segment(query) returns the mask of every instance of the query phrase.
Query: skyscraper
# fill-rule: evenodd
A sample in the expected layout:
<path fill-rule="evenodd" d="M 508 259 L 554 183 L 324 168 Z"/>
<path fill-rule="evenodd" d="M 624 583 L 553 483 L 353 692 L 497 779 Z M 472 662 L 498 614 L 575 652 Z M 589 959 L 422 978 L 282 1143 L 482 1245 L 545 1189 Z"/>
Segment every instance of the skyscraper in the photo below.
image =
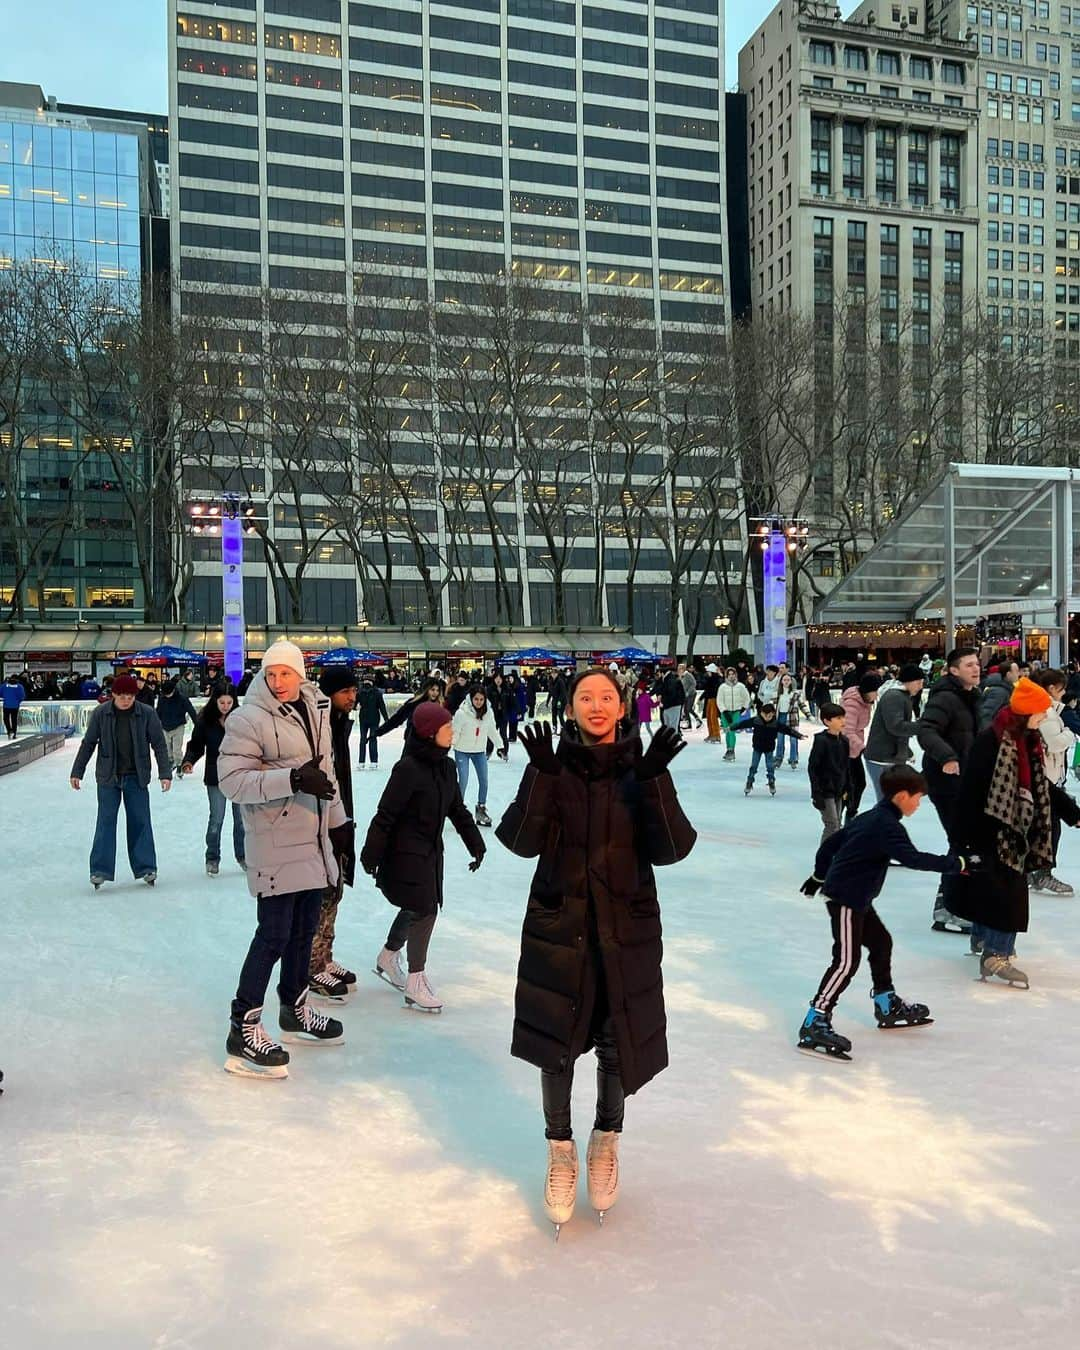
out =
<path fill-rule="evenodd" d="M 287 311 L 331 343 L 342 315 L 382 336 L 428 333 L 417 312 L 454 314 L 485 302 L 495 277 L 528 279 L 534 304 L 562 331 L 558 375 L 544 391 L 543 416 L 531 419 L 546 445 L 566 442 L 600 379 L 593 341 L 573 315 L 581 305 L 622 325 L 629 315 L 663 335 L 664 362 L 656 386 L 670 388 L 726 323 L 724 192 L 723 16 L 719 0 L 617 1 L 578 5 L 557 0 L 406 0 L 377 4 L 330 0 L 244 0 L 225 7 L 207 0 L 170 0 L 174 287 L 181 311 L 233 327 L 255 382 L 260 347 L 273 341 L 266 305 L 276 296 L 300 300 Z M 273 465 L 282 437 L 266 430 L 270 460 L 243 485 L 270 498 L 266 565 L 257 564 L 248 608 L 256 618 L 285 618 L 298 604 L 308 621 L 437 622 L 458 624 L 630 622 L 641 635 L 667 634 L 672 550 L 697 618 L 710 628 L 724 546 L 685 550 L 676 483 L 639 538 L 617 526 L 619 482 L 598 483 L 580 431 L 576 467 L 549 459 L 533 478 L 506 461 L 480 481 L 462 410 L 450 407 L 436 375 L 426 408 L 404 391 L 387 472 L 369 475 L 375 497 L 390 479 L 400 526 L 402 481 L 408 484 L 410 523 L 389 533 L 371 518 L 349 537 L 340 524 L 341 480 L 326 470 L 302 492 L 283 493 Z M 624 500 L 660 477 L 662 407 L 642 430 Z M 212 568 L 200 566 L 190 594 L 193 617 L 216 619 Z M 565 491 L 560 475 L 576 474 L 555 545 L 542 527 L 543 505 Z M 506 469 L 505 491 L 489 496 L 490 480 Z M 518 417 L 505 454 L 520 454 Z M 634 576 L 632 616 L 627 612 L 627 574 Z M 303 575 L 293 587 L 284 569 L 300 565 Z M 336 505 L 317 489 L 338 483 Z"/>

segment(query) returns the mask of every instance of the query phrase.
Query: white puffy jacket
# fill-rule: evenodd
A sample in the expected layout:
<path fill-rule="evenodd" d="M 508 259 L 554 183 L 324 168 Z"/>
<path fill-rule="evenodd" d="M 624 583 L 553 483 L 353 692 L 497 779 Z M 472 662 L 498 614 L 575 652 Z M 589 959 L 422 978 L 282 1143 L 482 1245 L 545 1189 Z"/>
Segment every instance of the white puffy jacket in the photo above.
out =
<path fill-rule="evenodd" d="M 252 895 L 263 897 L 324 888 L 335 883 L 339 872 L 328 836 L 329 829 L 348 821 L 339 793 L 326 803 L 306 793 L 292 791 L 290 772 L 317 757 L 321 769 L 336 786 L 330 726 L 330 700 L 308 681 L 299 690 L 310 721 L 311 740 L 298 711 L 273 697 L 260 670 L 252 682 L 242 706 L 228 716 L 218 760 L 219 787 L 225 796 L 243 808 L 248 887 Z"/>
<path fill-rule="evenodd" d="M 1060 786 L 1066 779 L 1071 755 L 1077 739 L 1075 733 L 1065 726 L 1060 714 L 1062 703 L 1055 701 L 1039 727 L 1045 749 L 1045 773 L 1049 781 Z"/>
<path fill-rule="evenodd" d="M 454 715 L 452 727 L 453 731 L 452 750 L 463 753 L 486 753 L 488 741 L 496 745 L 502 744 L 491 707 L 487 707 L 482 717 L 478 717 L 471 701 L 471 697 L 467 696 L 462 702 Z"/>

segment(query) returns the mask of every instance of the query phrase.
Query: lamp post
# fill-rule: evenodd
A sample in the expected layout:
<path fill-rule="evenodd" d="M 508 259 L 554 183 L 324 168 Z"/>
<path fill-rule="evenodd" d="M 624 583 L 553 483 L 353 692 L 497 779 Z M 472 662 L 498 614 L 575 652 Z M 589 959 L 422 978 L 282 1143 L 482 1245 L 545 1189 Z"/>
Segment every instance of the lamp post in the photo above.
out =
<path fill-rule="evenodd" d="M 730 617 L 727 613 L 714 617 L 714 626 L 717 632 L 718 638 L 723 642 L 726 640 L 731 623 Z"/>
<path fill-rule="evenodd" d="M 243 587 L 244 535 L 257 533 L 256 520 L 258 509 L 252 497 L 230 492 L 204 500 L 191 500 L 187 505 L 193 535 L 220 534 L 221 542 L 222 594 L 222 619 L 225 673 L 236 685 L 242 680 L 246 659 L 246 631 Z"/>

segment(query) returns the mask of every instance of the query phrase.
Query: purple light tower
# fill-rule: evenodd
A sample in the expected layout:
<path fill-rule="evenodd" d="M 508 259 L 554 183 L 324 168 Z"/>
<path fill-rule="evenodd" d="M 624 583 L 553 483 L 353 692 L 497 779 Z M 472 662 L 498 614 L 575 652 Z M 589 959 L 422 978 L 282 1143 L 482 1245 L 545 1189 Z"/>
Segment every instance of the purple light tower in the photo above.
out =
<path fill-rule="evenodd" d="M 222 583 L 225 674 L 235 683 L 239 683 L 244 673 L 246 651 L 243 594 L 243 524 L 235 502 L 228 502 L 222 518 Z"/>
<path fill-rule="evenodd" d="M 787 585 L 787 537 L 776 522 L 771 522 L 766 540 L 763 563 L 763 604 L 765 660 L 767 664 L 777 664 L 786 659 Z"/>

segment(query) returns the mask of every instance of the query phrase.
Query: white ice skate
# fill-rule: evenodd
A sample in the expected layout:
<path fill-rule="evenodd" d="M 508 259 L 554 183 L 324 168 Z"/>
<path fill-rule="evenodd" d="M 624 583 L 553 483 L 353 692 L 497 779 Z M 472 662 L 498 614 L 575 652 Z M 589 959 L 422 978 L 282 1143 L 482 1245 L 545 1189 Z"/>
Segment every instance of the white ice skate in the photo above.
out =
<path fill-rule="evenodd" d="M 579 1166 L 575 1141 L 548 1140 L 548 1164 L 545 1184 L 544 1201 L 546 1215 L 555 1227 L 554 1240 L 558 1242 L 562 1226 L 571 1220 L 575 1208 Z"/>
<path fill-rule="evenodd" d="M 619 1134 L 614 1131 L 602 1131 L 594 1129 L 591 1134 L 587 1151 L 587 1173 L 590 1204 L 597 1213 L 601 1226 L 606 1213 L 617 1201 L 619 1192 Z"/>
<path fill-rule="evenodd" d="M 404 1002 L 406 1007 L 427 1013 L 441 1013 L 443 1005 L 428 982 L 425 972 L 417 972 L 408 974 L 404 991 Z"/>
<path fill-rule="evenodd" d="M 391 951 L 384 947 L 378 955 L 374 969 L 374 973 L 397 989 L 403 991 L 406 985 L 406 977 L 402 962 L 400 951 Z"/>

